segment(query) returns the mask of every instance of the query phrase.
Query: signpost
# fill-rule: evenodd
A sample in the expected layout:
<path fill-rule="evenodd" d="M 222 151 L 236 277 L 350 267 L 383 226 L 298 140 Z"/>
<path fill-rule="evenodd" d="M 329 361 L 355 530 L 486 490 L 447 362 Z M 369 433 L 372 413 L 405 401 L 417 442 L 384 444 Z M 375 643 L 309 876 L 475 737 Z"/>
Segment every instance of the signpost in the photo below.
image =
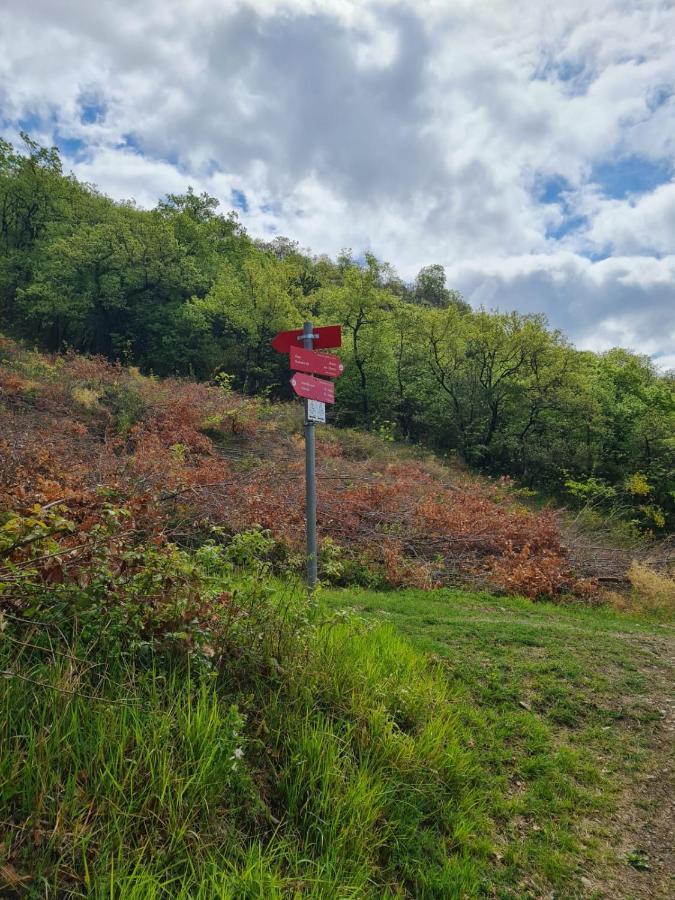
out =
<path fill-rule="evenodd" d="M 334 403 L 334 387 L 333 383 L 315 377 L 311 375 L 306 375 L 302 373 L 295 373 L 291 379 L 290 383 L 295 393 L 300 396 L 308 399 L 315 400 L 325 403 Z"/>
<path fill-rule="evenodd" d="M 295 393 L 304 398 L 305 411 L 306 513 L 307 555 L 307 583 L 310 591 L 315 588 L 318 580 L 318 557 L 316 513 L 315 437 L 315 422 L 325 422 L 325 403 L 334 403 L 335 395 L 334 384 L 314 375 L 322 375 L 332 378 L 339 377 L 345 368 L 337 357 L 315 352 L 317 348 L 327 349 L 341 346 L 341 330 L 340 325 L 313 327 L 311 322 L 305 322 L 303 329 L 281 332 L 272 340 L 272 347 L 280 352 L 288 353 L 290 365 L 294 372 L 290 382 Z"/>
<path fill-rule="evenodd" d="M 292 347 L 290 351 L 290 365 L 292 370 L 313 373 L 330 377 L 335 378 L 340 376 L 344 370 L 344 366 L 336 356 L 309 351 L 296 347 Z"/>
<path fill-rule="evenodd" d="M 309 344 L 304 343 L 305 337 L 303 328 L 278 333 L 272 340 L 272 347 L 279 352 L 289 353 L 292 347 L 297 347 L 301 344 L 309 350 L 336 348 L 341 346 L 341 328 L 338 324 L 331 326 L 318 326 L 310 333 L 313 335 Z"/>

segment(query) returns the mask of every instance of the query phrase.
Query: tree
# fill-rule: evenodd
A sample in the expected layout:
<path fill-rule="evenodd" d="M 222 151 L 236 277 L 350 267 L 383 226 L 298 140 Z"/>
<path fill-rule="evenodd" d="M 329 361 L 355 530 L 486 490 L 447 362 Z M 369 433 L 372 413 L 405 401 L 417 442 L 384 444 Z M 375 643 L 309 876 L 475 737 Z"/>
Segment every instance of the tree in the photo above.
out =
<path fill-rule="evenodd" d="M 413 294 L 416 302 L 428 305 L 437 308 L 444 308 L 450 305 L 455 306 L 459 311 L 465 312 L 470 310 L 470 306 L 464 301 L 459 292 L 449 290 L 446 286 L 446 275 L 444 267 L 439 264 L 432 264 L 421 268 L 415 280 Z"/>
<path fill-rule="evenodd" d="M 344 341 L 352 366 L 353 378 L 347 366 L 348 378 L 340 378 L 340 388 L 344 396 L 348 390 L 354 397 L 352 415 L 344 417 L 369 427 L 372 423 L 372 414 L 377 403 L 379 418 L 386 418 L 390 405 L 389 398 L 391 383 L 388 376 L 391 371 L 391 344 L 389 340 L 389 319 L 387 313 L 398 300 L 379 286 L 380 272 L 376 258 L 368 254 L 365 267 L 342 261 L 343 278 L 340 286 L 322 289 L 319 293 L 319 311 L 324 319 L 337 319 L 346 332 Z"/>
<path fill-rule="evenodd" d="M 35 255 L 33 279 L 27 287 L 19 290 L 17 302 L 25 320 L 50 349 L 58 349 L 67 344 L 79 350 L 116 356 L 122 346 L 132 345 L 134 360 L 145 363 L 152 354 L 153 333 L 162 327 L 161 307 L 190 298 L 200 278 L 199 271 L 178 243 L 171 226 L 155 214 L 118 206 L 101 222 L 76 226 L 70 235 L 50 241 Z"/>
<path fill-rule="evenodd" d="M 169 193 L 164 200 L 159 201 L 157 208 L 160 213 L 170 219 L 184 216 L 196 223 L 204 224 L 216 218 L 216 211 L 219 205 L 219 201 L 205 192 L 196 195 L 193 189 L 190 185 L 185 194 L 179 194 Z"/>
<path fill-rule="evenodd" d="M 240 267 L 227 263 L 222 267 L 215 284 L 205 298 L 195 304 L 209 323 L 214 340 L 220 349 L 219 367 L 237 376 L 237 383 L 244 392 L 252 393 L 279 383 L 281 359 L 271 347 L 271 340 L 277 331 L 300 326 L 306 313 L 302 291 L 293 283 L 296 272 L 292 264 L 281 262 L 252 247 Z"/>
<path fill-rule="evenodd" d="M 56 148 L 42 148 L 23 132 L 24 153 L 19 152 L 8 142 L 0 139 L 0 314 L 7 324 L 13 325 L 17 322 L 16 297 L 17 290 L 28 283 L 31 277 L 33 251 L 37 243 L 46 233 L 50 223 L 64 219 L 64 199 L 72 186 L 63 178 L 60 158 Z"/>

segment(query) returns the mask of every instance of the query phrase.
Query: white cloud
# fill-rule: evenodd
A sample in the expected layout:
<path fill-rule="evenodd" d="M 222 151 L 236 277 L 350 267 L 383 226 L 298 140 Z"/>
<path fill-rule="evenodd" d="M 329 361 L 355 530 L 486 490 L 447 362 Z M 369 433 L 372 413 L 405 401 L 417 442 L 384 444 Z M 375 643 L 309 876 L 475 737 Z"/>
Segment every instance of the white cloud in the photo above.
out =
<path fill-rule="evenodd" d="M 607 249 L 620 253 L 667 253 L 675 250 L 675 181 L 657 187 L 652 192 L 642 196 L 621 200 L 590 198 L 588 205 L 589 226 L 584 235 L 591 245 L 601 250 Z"/>
<path fill-rule="evenodd" d="M 616 340 L 666 358 L 675 344 L 668 318 L 674 289 L 675 185 L 658 186 L 650 193 L 612 199 L 593 180 L 597 165 L 632 155 L 675 164 L 675 6 L 659 0 L 570 0 L 566 3 L 456 0 L 216 0 L 97 0 L 6 0 L 0 11 L 0 112 L 13 136 L 19 120 L 29 121 L 34 137 L 81 140 L 86 148 L 68 160 L 79 177 L 95 182 L 110 195 L 152 206 L 160 195 L 192 186 L 215 194 L 229 208 L 233 189 L 245 191 L 250 209 L 241 218 L 254 235 L 284 233 L 319 252 L 371 248 L 411 278 L 421 265 L 439 261 L 475 302 L 544 312 L 583 346 L 603 347 Z M 537 194 L 553 176 L 566 179 L 567 191 L 543 204 Z M 81 121 L 83 99 L 102 107 L 96 122 Z M 591 263 L 584 254 L 608 255 L 610 259 Z M 584 224 L 566 232 L 566 224 L 577 216 Z"/>
<path fill-rule="evenodd" d="M 606 350 L 614 346 L 624 346 L 645 354 L 667 358 L 675 343 L 675 254 L 657 260 L 652 257 L 616 257 L 594 262 L 571 252 L 559 252 L 551 254 L 523 256 L 463 263 L 450 270 L 451 280 L 463 289 L 467 297 L 476 305 L 516 308 L 526 312 L 546 312 L 554 325 L 564 330 L 581 349 Z M 659 367 L 667 368 L 668 364 L 659 359 Z M 542 298 L 546 299 L 546 308 L 542 309 Z"/>
<path fill-rule="evenodd" d="M 107 185 L 107 192 L 116 197 L 133 198 L 140 206 L 149 207 L 156 205 L 158 198 L 168 193 L 183 193 L 186 187 L 186 175 L 171 164 L 165 161 L 148 159 L 133 151 L 104 147 L 87 161 L 73 163 L 73 171 L 80 180 L 92 184 Z M 221 178 L 220 197 L 229 197 L 233 184 L 226 185 Z M 205 189 L 206 185 L 200 183 L 194 186 Z"/>
<path fill-rule="evenodd" d="M 675 353 L 671 354 L 667 354 L 655 356 L 653 360 L 658 369 L 663 372 L 671 372 L 675 373 Z"/>

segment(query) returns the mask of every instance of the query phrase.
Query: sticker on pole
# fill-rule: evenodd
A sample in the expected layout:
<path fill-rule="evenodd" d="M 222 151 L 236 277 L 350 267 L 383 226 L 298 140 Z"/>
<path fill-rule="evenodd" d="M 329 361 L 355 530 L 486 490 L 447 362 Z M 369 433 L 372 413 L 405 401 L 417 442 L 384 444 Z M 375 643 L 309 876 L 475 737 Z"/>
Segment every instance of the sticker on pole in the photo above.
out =
<path fill-rule="evenodd" d="M 313 336 L 312 343 L 313 349 L 324 349 L 341 347 L 341 325 L 336 325 L 314 327 L 312 332 Z M 297 329 L 278 333 L 272 340 L 272 347 L 279 352 L 289 353 L 292 347 L 298 347 L 303 339 L 303 329 Z"/>
<path fill-rule="evenodd" d="M 324 402 L 311 399 L 308 399 L 307 404 L 307 420 L 313 422 L 326 423 L 326 407 Z"/>
<path fill-rule="evenodd" d="M 318 353 L 313 350 L 308 350 L 298 347 L 291 347 L 290 352 L 290 365 L 293 370 L 317 374 L 329 377 L 336 378 L 340 376 L 345 369 L 338 357 L 328 354 Z"/>
<path fill-rule="evenodd" d="M 291 379 L 290 383 L 295 393 L 300 396 L 312 400 L 317 400 L 324 403 L 335 403 L 335 397 L 334 384 L 312 376 L 301 373 L 295 373 Z"/>

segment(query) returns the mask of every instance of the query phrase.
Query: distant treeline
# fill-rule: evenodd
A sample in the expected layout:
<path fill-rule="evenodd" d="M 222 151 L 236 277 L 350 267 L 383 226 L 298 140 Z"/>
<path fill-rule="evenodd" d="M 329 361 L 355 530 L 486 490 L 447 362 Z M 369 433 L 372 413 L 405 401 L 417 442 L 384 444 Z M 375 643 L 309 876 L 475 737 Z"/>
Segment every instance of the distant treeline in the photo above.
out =
<path fill-rule="evenodd" d="M 24 134 L 21 150 L 0 139 L 0 316 L 3 329 L 51 351 L 71 348 L 136 365 L 147 372 L 211 379 L 222 375 L 240 391 L 289 398 L 288 362 L 269 347 L 276 331 L 300 326 L 304 319 L 343 325 L 345 373 L 337 385 L 336 423 L 373 429 L 458 455 L 485 471 L 513 475 L 526 484 L 623 511 L 638 524 L 658 532 L 673 525 L 675 505 L 672 461 L 675 429 L 674 379 L 656 372 L 648 359 L 619 348 L 600 355 L 576 350 L 560 332 L 549 329 L 544 316 L 474 310 L 446 284 L 442 266 L 423 267 L 412 286 L 403 282 L 390 265 L 368 255 L 360 262 L 344 251 L 336 260 L 311 254 L 283 236 L 268 242 L 251 239 L 232 213 L 219 215 L 217 200 L 204 194 L 169 195 L 150 211 L 110 200 L 93 187 L 63 173 L 58 149 L 41 147 Z"/>

